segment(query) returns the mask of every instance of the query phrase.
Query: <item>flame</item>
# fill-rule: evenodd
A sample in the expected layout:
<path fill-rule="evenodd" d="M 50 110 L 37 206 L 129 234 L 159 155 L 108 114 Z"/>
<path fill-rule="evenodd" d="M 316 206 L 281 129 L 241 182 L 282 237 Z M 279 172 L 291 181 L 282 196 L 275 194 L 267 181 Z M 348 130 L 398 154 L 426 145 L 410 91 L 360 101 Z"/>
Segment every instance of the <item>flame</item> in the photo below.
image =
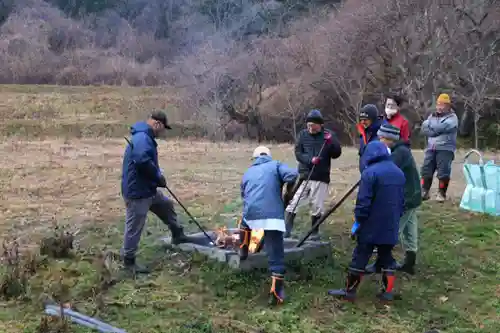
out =
<path fill-rule="evenodd" d="M 217 237 L 215 243 L 216 246 L 220 248 L 225 248 L 229 246 L 234 246 L 237 242 L 239 238 L 239 234 L 233 234 L 232 236 L 226 226 L 217 228 L 215 232 Z"/>

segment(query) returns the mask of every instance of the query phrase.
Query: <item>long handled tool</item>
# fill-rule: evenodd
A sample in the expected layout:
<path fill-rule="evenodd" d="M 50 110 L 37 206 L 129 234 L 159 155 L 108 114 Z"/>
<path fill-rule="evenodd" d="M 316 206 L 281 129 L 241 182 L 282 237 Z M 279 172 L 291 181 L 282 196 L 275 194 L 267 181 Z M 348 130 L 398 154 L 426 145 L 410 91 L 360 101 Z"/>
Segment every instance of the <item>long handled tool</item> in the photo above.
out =
<path fill-rule="evenodd" d="M 201 225 L 190 213 L 187 209 L 181 202 L 175 194 L 166 186 L 167 191 L 170 193 L 170 194 L 183 209 L 187 215 L 188 215 L 192 222 L 196 224 L 196 225 L 199 229 L 205 236 L 210 242 L 210 244 L 215 244 L 211 237 L 209 236 L 205 230 Z"/>
<path fill-rule="evenodd" d="M 300 194 L 292 210 L 294 214 L 296 210 L 302 197 L 308 186 L 308 184 L 310 180 L 316 166 L 316 164 L 314 164 L 308 174 L 307 180 L 305 181 L 304 185 L 301 190 Z M 325 148 L 327 141 L 326 137 L 323 143 L 317 156 L 320 157 L 324 148 Z M 299 189 L 302 185 L 302 181 L 299 180 L 299 183 L 296 184 Z"/>
<path fill-rule="evenodd" d="M 185 212 L 189 217 L 193 223 L 194 223 L 210 242 L 210 244 L 215 244 L 211 237 L 209 236 L 205 230 L 201 225 L 190 213 L 187 209 L 178 198 L 168 187 L 169 186 L 165 186 L 165 187 L 170 194 L 183 209 Z M 134 146 L 132 143 L 128 138 L 124 137 L 128 144 L 129 144 L 132 150 Z"/>
<path fill-rule="evenodd" d="M 331 207 L 315 224 L 308 232 L 298 243 L 295 247 L 301 247 L 310 236 L 316 228 L 317 228 L 334 212 L 340 207 L 343 203 L 355 190 L 359 185 L 360 181 L 359 181 L 351 187 L 338 202 Z"/>

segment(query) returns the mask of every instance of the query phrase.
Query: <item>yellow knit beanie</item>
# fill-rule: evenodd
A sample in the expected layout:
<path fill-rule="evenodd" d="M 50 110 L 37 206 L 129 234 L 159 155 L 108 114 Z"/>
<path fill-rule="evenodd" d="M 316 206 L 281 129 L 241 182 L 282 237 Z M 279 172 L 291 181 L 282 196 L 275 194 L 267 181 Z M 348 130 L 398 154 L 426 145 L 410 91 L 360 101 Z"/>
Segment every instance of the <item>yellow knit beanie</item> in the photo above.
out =
<path fill-rule="evenodd" d="M 444 104 L 451 104 L 451 100 L 449 95 L 447 94 L 440 94 L 437 100 L 437 103 Z"/>

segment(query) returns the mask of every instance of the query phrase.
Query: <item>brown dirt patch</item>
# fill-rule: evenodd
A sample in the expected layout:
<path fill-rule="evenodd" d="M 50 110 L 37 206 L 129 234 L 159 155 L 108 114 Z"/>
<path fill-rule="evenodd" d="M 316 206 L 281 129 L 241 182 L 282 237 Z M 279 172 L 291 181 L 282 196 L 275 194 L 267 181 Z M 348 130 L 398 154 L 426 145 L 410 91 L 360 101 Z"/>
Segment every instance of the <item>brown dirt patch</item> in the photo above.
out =
<path fill-rule="evenodd" d="M 125 140 L 112 139 L 106 140 L 61 140 L 27 141 L 8 140 L 1 143 L 0 180 L 0 229 L 2 233 L 13 232 L 26 240 L 52 226 L 53 221 L 68 221 L 77 229 L 80 225 L 114 223 L 124 215 L 120 193 L 120 173 Z M 201 141 L 168 140 L 159 142 L 160 165 L 166 172 L 168 184 L 183 201 L 193 201 L 211 211 L 221 208 L 225 203 L 235 200 L 239 194 L 239 181 L 250 162 L 249 157 L 256 144 L 242 143 L 227 143 L 217 144 Z M 330 194 L 332 199 L 343 194 L 350 185 L 356 182 L 358 175 L 356 149 L 345 148 L 342 157 L 333 164 Z M 454 163 L 454 175 L 449 194 L 456 200 L 462 195 L 464 184 L 461 168 L 464 152 L 459 152 Z M 270 145 L 274 157 L 295 166 L 292 147 L 288 145 Z M 418 164 L 422 161 L 423 153 L 417 150 L 415 154 Z"/>

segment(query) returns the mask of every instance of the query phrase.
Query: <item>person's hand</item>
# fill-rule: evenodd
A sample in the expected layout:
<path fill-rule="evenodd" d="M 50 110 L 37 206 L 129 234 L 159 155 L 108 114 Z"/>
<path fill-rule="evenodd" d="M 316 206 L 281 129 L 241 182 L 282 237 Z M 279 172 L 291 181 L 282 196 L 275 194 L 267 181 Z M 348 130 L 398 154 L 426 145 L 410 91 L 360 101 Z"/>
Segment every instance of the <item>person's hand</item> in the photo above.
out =
<path fill-rule="evenodd" d="M 352 240 L 356 240 L 360 225 L 355 219 L 354 221 L 351 230 L 351 238 Z"/>
<path fill-rule="evenodd" d="M 165 188 L 167 186 L 165 177 L 162 175 L 161 175 L 158 182 L 158 187 L 163 188 Z"/>
<path fill-rule="evenodd" d="M 320 162 L 320 158 L 316 156 L 312 158 L 311 163 L 314 165 L 318 165 Z"/>
<path fill-rule="evenodd" d="M 332 142 L 332 137 L 331 133 L 327 132 L 326 131 L 324 135 L 324 139 L 326 143 L 327 144 L 331 144 Z"/>

